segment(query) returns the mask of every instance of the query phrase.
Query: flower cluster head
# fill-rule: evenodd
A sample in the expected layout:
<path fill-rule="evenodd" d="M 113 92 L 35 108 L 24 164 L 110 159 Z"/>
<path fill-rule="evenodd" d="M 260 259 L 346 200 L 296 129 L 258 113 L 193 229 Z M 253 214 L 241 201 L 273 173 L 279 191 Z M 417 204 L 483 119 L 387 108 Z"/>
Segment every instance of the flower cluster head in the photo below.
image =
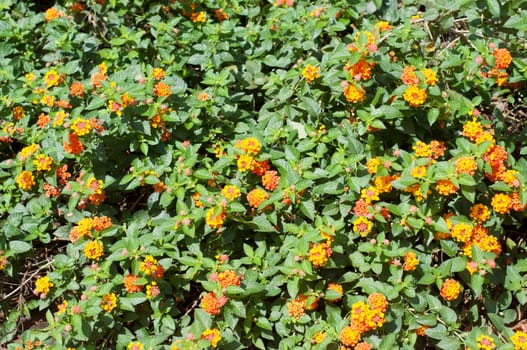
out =
<path fill-rule="evenodd" d="M 170 85 L 160 81 L 154 85 L 154 89 L 153 91 L 156 96 L 161 97 L 168 97 L 172 94 Z"/>
<path fill-rule="evenodd" d="M 515 350 L 527 350 L 527 333 L 522 331 L 516 331 L 510 338 L 511 342 L 513 343 L 514 347 Z"/>
<path fill-rule="evenodd" d="M 102 242 L 96 240 L 92 240 L 92 241 L 87 242 L 83 250 L 85 255 L 88 259 L 97 260 L 103 255 L 103 246 Z"/>
<path fill-rule="evenodd" d="M 471 176 L 473 176 L 478 168 L 476 161 L 471 157 L 468 157 L 464 156 L 466 157 L 461 157 L 456 160 L 455 165 L 455 170 L 457 174 L 465 173 Z"/>
<path fill-rule="evenodd" d="M 411 271 L 415 270 L 419 262 L 415 253 L 410 251 L 404 255 L 404 259 L 403 270 L 406 271 Z"/>
<path fill-rule="evenodd" d="M 219 342 L 222 338 L 219 329 L 215 328 L 212 329 L 208 328 L 202 333 L 201 338 L 202 339 L 206 339 L 210 342 L 212 347 L 216 348 Z"/>
<path fill-rule="evenodd" d="M 352 65 L 346 65 L 343 69 L 348 70 L 351 76 L 356 81 L 364 80 L 365 81 L 370 79 L 372 75 L 372 71 L 375 65 L 376 64 L 366 61 L 363 56 L 359 61 Z"/>
<path fill-rule="evenodd" d="M 50 171 L 53 163 L 53 159 L 49 156 L 47 156 L 43 154 L 38 154 L 33 161 L 33 165 L 36 167 L 37 171 Z"/>
<path fill-rule="evenodd" d="M 50 281 L 49 276 L 45 275 L 47 276 L 40 277 L 36 280 L 35 284 L 35 288 L 34 290 L 35 294 L 44 294 L 44 295 L 48 294 L 50 290 L 54 285 L 55 284 Z"/>
<path fill-rule="evenodd" d="M 478 349 L 487 350 L 492 350 L 496 349 L 496 346 L 493 338 L 487 335 L 483 334 L 481 334 L 481 335 L 477 337 L 477 343 Z"/>
<path fill-rule="evenodd" d="M 127 345 L 127 349 L 130 350 L 140 350 L 144 348 L 143 344 L 140 342 L 131 342 Z"/>
<path fill-rule="evenodd" d="M 222 295 L 218 297 L 214 292 L 209 292 L 202 297 L 200 304 L 201 308 L 206 312 L 212 315 L 216 315 L 220 313 L 221 309 L 226 303 L 228 300 L 228 298 Z"/>
<path fill-rule="evenodd" d="M 262 179 L 262 184 L 264 188 L 270 191 L 272 191 L 276 189 L 280 180 L 280 176 L 277 175 L 277 171 L 275 170 L 267 170 L 262 176 L 261 181 Z"/>
<path fill-rule="evenodd" d="M 36 183 L 35 184 L 35 179 L 33 173 L 30 171 L 22 171 L 18 176 L 16 180 L 16 182 L 19 188 L 26 191 L 30 190 Z"/>
<path fill-rule="evenodd" d="M 83 136 L 88 134 L 91 130 L 92 126 L 89 120 L 84 119 L 80 118 L 76 118 L 71 124 L 70 128 L 71 128 L 73 132 L 79 136 Z"/>
<path fill-rule="evenodd" d="M 267 199 L 268 199 L 268 194 L 263 190 L 258 188 L 250 191 L 247 195 L 247 199 L 249 203 L 249 204 L 252 208 L 257 209 L 260 205 L 261 203 Z"/>
<path fill-rule="evenodd" d="M 418 107 L 422 105 L 426 100 L 428 95 L 426 91 L 427 90 L 421 89 L 416 85 L 411 85 L 404 91 L 403 96 L 404 100 L 407 102 L 409 106 L 414 107 Z"/>
<path fill-rule="evenodd" d="M 446 279 L 442 284 L 440 290 L 440 296 L 444 299 L 448 301 L 452 301 L 457 299 L 460 293 L 461 289 L 461 285 L 456 280 L 452 279 Z"/>
<path fill-rule="evenodd" d="M 362 87 L 358 88 L 354 83 L 348 83 L 344 91 L 344 95 L 347 101 L 351 103 L 356 103 L 364 101 L 365 97 L 365 91 Z"/>
<path fill-rule="evenodd" d="M 235 147 L 241 149 L 244 153 L 248 154 L 252 154 L 254 155 L 258 154 L 261 149 L 262 146 L 258 139 L 253 137 L 249 137 L 238 141 L 236 142 Z"/>
<path fill-rule="evenodd" d="M 162 278 L 162 277 L 164 273 L 164 269 L 152 255 L 147 255 L 141 263 L 139 267 L 139 271 L 144 273 L 148 276 L 152 276 L 153 278 L 158 279 Z"/>
<path fill-rule="evenodd" d="M 309 64 L 307 64 L 303 70 L 302 73 L 302 75 L 306 80 L 309 83 L 313 81 L 317 78 L 320 77 L 320 68 Z"/>
<path fill-rule="evenodd" d="M 511 198 L 508 194 L 504 193 L 497 193 L 495 194 L 494 194 L 491 201 L 491 205 L 493 209 L 496 213 L 502 214 L 506 214 L 510 212 L 512 202 Z"/>
<path fill-rule="evenodd" d="M 500 48 L 493 51 L 493 55 L 495 59 L 495 67 L 498 69 L 507 69 L 512 61 L 512 57 L 510 53 L 507 49 L 503 48 Z"/>
<path fill-rule="evenodd" d="M 359 216 L 358 218 L 354 220 L 353 225 L 353 231 L 358 233 L 363 237 L 367 235 L 372 231 L 373 225 L 372 221 L 371 221 L 365 216 Z"/>
<path fill-rule="evenodd" d="M 317 243 L 312 246 L 308 252 L 308 256 L 309 260 L 313 265 L 316 268 L 324 266 L 327 262 L 332 253 L 330 245 L 324 242 L 325 243 Z"/>
<path fill-rule="evenodd" d="M 481 203 L 477 203 L 470 207 L 470 212 L 469 216 L 478 223 L 481 224 L 488 220 L 490 217 L 490 209 L 485 205 Z"/>
<path fill-rule="evenodd" d="M 307 307 L 307 296 L 303 294 L 301 294 L 291 301 L 287 302 L 288 312 L 289 316 L 294 317 L 292 318 L 298 319 L 305 314 L 305 311 Z"/>
<path fill-rule="evenodd" d="M 342 329 L 340 334 L 340 338 L 343 345 L 349 347 L 354 347 L 359 343 L 361 336 L 365 333 L 382 327 L 385 321 L 385 313 L 388 307 L 388 302 L 385 296 L 380 293 L 372 293 L 368 298 L 367 304 L 361 301 L 354 303 L 351 307 L 350 324 Z M 361 346 L 367 347 L 370 344 L 366 344 Z"/>
<path fill-rule="evenodd" d="M 124 277 L 124 284 L 125 288 L 128 293 L 134 293 L 139 292 L 142 290 L 142 286 L 135 283 L 137 282 L 135 281 L 139 280 L 140 276 L 136 275 L 129 274 Z"/>
<path fill-rule="evenodd" d="M 224 187 L 221 192 L 223 196 L 225 196 L 229 201 L 233 201 L 241 195 L 240 189 L 237 186 L 233 185 L 228 185 Z"/>
<path fill-rule="evenodd" d="M 109 313 L 110 312 L 117 306 L 117 297 L 114 293 L 110 293 L 103 296 L 100 306 L 103 310 Z"/>
<path fill-rule="evenodd" d="M 235 271 L 231 270 L 226 270 L 228 271 L 221 272 L 217 275 L 217 279 L 219 282 L 222 288 L 226 288 L 229 286 L 240 286 L 241 280 L 240 276 L 237 275 Z"/>
<path fill-rule="evenodd" d="M 219 209 L 219 213 L 217 208 L 213 207 L 208 210 L 205 216 L 205 220 L 207 225 L 212 228 L 215 229 L 221 228 L 223 224 L 226 217 L 225 210 L 222 208 Z"/>

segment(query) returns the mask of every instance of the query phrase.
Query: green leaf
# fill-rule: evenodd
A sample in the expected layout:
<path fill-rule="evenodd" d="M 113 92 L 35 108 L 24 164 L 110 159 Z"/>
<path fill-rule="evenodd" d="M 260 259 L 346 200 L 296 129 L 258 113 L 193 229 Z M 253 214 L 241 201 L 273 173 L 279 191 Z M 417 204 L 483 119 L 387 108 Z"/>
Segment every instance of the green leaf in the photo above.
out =
<path fill-rule="evenodd" d="M 425 330 L 425 334 L 431 338 L 440 340 L 446 337 L 447 335 L 447 330 L 445 326 L 441 324 L 437 324 L 435 327 L 429 328 Z M 454 349 L 458 349 L 458 347 L 454 347 L 456 348 L 451 348 Z"/>
<path fill-rule="evenodd" d="M 456 338 L 452 337 L 444 337 L 437 343 L 437 347 L 440 349 L 450 350 L 453 349 L 460 349 L 461 345 L 460 341 Z"/>
<path fill-rule="evenodd" d="M 276 232 L 276 228 L 271 224 L 264 214 L 259 215 L 253 218 L 252 223 L 256 225 L 256 231 L 263 232 Z"/>
<path fill-rule="evenodd" d="M 9 244 L 9 249 L 15 254 L 19 254 L 27 252 L 31 250 L 33 246 L 29 243 L 22 241 L 10 241 Z"/>
<path fill-rule="evenodd" d="M 312 200 L 308 200 L 306 201 L 302 201 L 299 206 L 300 209 L 303 214 L 311 220 L 314 220 L 315 214 L 314 212 L 315 210 L 314 204 Z"/>
<path fill-rule="evenodd" d="M 486 3 L 490 13 L 495 17 L 498 18 L 500 17 L 500 3 L 496 0 L 486 0 Z"/>

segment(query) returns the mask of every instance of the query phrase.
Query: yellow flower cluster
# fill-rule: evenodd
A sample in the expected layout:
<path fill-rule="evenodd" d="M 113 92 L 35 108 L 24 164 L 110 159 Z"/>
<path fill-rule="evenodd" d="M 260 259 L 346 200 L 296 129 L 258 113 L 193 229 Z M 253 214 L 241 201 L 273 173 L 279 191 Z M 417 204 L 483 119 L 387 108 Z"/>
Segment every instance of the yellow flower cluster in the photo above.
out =
<path fill-rule="evenodd" d="M 38 154 L 33 161 L 33 165 L 35 166 L 38 171 L 47 171 L 51 170 L 51 167 L 53 163 L 53 159 L 50 157 L 43 154 Z"/>
<path fill-rule="evenodd" d="M 313 245 L 310 249 L 308 253 L 308 258 L 315 268 L 317 268 L 325 265 L 331 256 L 332 252 L 330 245 L 326 243 L 318 243 Z"/>
<path fill-rule="evenodd" d="M 241 149 L 244 153 L 248 154 L 252 154 L 254 155 L 258 154 L 261 149 L 261 144 L 257 139 L 253 137 L 250 137 L 236 142 L 235 147 Z"/>
<path fill-rule="evenodd" d="M 302 73 L 302 75 L 306 80 L 309 83 L 316 79 L 316 78 L 320 77 L 320 68 L 309 64 L 307 64 L 303 70 Z"/>
<path fill-rule="evenodd" d="M 356 87 L 353 83 L 350 83 L 345 89 L 344 91 L 344 95 L 347 101 L 352 103 L 356 103 L 364 101 L 365 96 L 365 92 L 364 89 L 360 88 L 360 89 Z"/>
<path fill-rule="evenodd" d="M 201 339 L 205 339 L 209 340 L 213 348 L 216 348 L 219 342 L 222 338 L 219 329 L 215 328 L 212 329 L 208 328 L 202 333 L 201 338 Z"/>
<path fill-rule="evenodd" d="M 19 188 L 26 191 L 30 190 L 35 184 L 35 179 L 33 173 L 30 171 L 22 171 L 18 176 L 16 180 L 16 182 Z"/>
<path fill-rule="evenodd" d="M 403 270 L 406 271 L 411 271 L 415 270 L 419 262 L 415 253 L 410 251 L 405 254 L 404 259 Z"/>
<path fill-rule="evenodd" d="M 117 297 L 114 293 L 110 293 L 105 295 L 104 295 L 101 302 L 100 307 L 107 312 L 111 312 L 117 305 Z"/>
<path fill-rule="evenodd" d="M 228 185 L 224 187 L 221 192 L 223 196 L 224 196 L 230 201 L 232 201 L 239 197 L 241 195 L 240 190 L 237 186 L 233 185 Z"/>
<path fill-rule="evenodd" d="M 92 129 L 90 121 L 85 119 L 80 118 L 76 118 L 71 124 L 70 128 L 79 136 L 83 136 L 88 134 L 91 130 Z"/>
<path fill-rule="evenodd" d="M 225 212 L 222 207 L 217 215 L 216 213 L 216 209 L 214 208 L 210 208 L 207 212 L 205 218 L 207 225 L 214 229 L 220 228 L 223 224 L 226 216 Z"/>
<path fill-rule="evenodd" d="M 45 294 L 49 294 L 50 288 L 54 286 L 54 284 L 50 281 L 49 276 L 46 275 L 37 279 L 35 283 L 35 292 L 39 294 L 41 293 Z"/>
<path fill-rule="evenodd" d="M 87 242 L 83 250 L 85 255 L 88 259 L 99 260 L 99 259 L 103 254 L 103 244 L 99 241 L 94 240 Z"/>
<path fill-rule="evenodd" d="M 511 342 L 513 343 L 514 347 L 515 350 L 527 350 L 527 333 L 522 331 L 516 331 L 510 338 Z"/>
<path fill-rule="evenodd" d="M 422 89 L 415 85 L 411 85 L 404 91 L 403 96 L 404 100 L 412 107 L 417 107 L 421 106 L 425 102 L 427 98 L 427 94 L 426 90 Z"/>
<path fill-rule="evenodd" d="M 343 345 L 349 347 L 355 347 L 359 342 L 362 334 L 382 327 L 385 321 L 385 313 L 388 307 L 388 302 L 385 296 L 380 293 L 373 293 L 368 298 L 367 304 L 361 301 L 352 304 L 350 315 L 350 324 L 342 329 L 340 334 L 340 338 Z"/>

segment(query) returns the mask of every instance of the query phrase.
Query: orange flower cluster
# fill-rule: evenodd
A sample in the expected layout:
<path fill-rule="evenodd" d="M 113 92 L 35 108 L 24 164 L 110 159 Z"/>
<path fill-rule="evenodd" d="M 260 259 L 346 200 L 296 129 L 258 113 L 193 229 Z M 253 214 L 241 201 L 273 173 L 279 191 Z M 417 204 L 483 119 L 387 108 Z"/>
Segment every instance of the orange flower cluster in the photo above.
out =
<path fill-rule="evenodd" d="M 358 233 L 363 237 L 369 234 L 371 231 L 373 227 L 373 223 L 365 216 L 359 216 L 358 218 L 354 220 L 353 225 L 353 231 Z"/>
<path fill-rule="evenodd" d="M 458 191 L 458 187 L 454 185 L 455 184 L 451 181 L 447 179 L 441 179 L 436 182 L 436 189 L 438 193 L 444 196 L 448 196 L 457 192 Z"/>
<path fill-rule="evenodd" d="M 419 262 L 415 253 L 410 251 L 404 255 L 404 259 L 403 270 L 406 271 L 411 271 L 415 270 Z"/>
<path fill-rule="evenodd" d="M 281 177 L 277 175 L 277 171 L 273 170 L 269 170 L 264 173 L 261 178 L 263 187 L 269 191 L 273 191 L 277 188 L 280 178 Z"/>
<path fill-rule="evenodd" d="M 363 80 L 365 81 L 370 79 L 372 75 L 372 71 L 376 63 L 368 62 L 362 56 L 359 61 L 352 65 L 347 64 L 344 69 L 349 71 L 352 78 L 357 81 Z"/>
<path fill-rule="evenodd" d="M 440 296 L 444 299 L 448 301 L 452 301 L 457 299 L 460 293 L 461 289 L 461 285 L 456 280 L 452 279 L 446 279 L 442 284 L 440 290 Z"/>
<path fill-rule="evenodd" d="M 84 85 L 80 82 L 73 82 L 70 86 L 69 88 L 71 96 L 74 97 L 84 98 L 84 93 L 85 89 Z"/>
<path fill-rule="evenodd" d="M 50 22 L 60 17 L 62 17 L 65 15 L 64 12 L 60 11 L 56 8 L 55 7 L 51 7 L 45 11 L 45 18 L 46 22 Z"/>
<path fill-rule="evenodd" d="M 112 223 L 110 218 L 106 216 L 101 216 L 103 217 L 83 218 L 78 221 L 77 225 L 73 227 L 70 231 L 69 238 L 72 243 L 76 241 L 80 238 L 84 236 L 91 236 L 92 230 L 95 230 L 99 232 L 103 231 L 103 230 L 112 226 Z"/>
<path fill-rule="evenodd" d="M 331 248 L 329 244 L 324 242 L 325 243 L 317 243 L 313 245 L 310 249 L 308 253 L 308 258 L 315 268 L 321 267 L 325 265 L 329 259 L 332 253 Z"/>
<path fill-rule="evenodd" d="M 460 223 L 451 226 L 450 230 L 452 238 L 463 244 L 463 254 L 472 259 L 472 246 L 475 245 L 479 247 L 482 251 L 494 253 L 498 256 L 501 252 L 501 246 L 496 237 L 492 235 L 490 235 L 487 228 L 478 224 L 473 226 L 465 223 Z"/>
<path fill-rule="evenodd" d="M 231 270 L 226 270 L 228 271 L 220 272 L 217 276 L 217 278 L 222 288 L 226 288 L 229 286 L 240 286 L 241 281 L 240 276 L 237 275 L 235 271 Z"/>
<path fill-rule="evenodd" d="M 101 81 L 106 81 L 107 79 L 107 74 L 106 76 L 107 71 L 107 67 L 105 63 L 103 62 L 98 66 L 98 70 L 92 74 L 91 79 L 91 84 L 93 88 L 99 88 L 102 86 Z"/>
<path fill-rule="evenodd" d="M 296 319 L 298 319 L 305 314 L 305 311 L 307 307 L 307 296 L 303 294 L 301 294 L 291 301 L 287 303 L 288 311 L 289 316 L 293 317 Z"/>
<path fill-rule="evenodd" d="M 26 191 L 30 190 L 35 184 L 35 179 L 33 173 L 30 171 L 23 171 L 16 177 L 16 182 L 19 188 Z"/>
<path fill-rule="evenodd" d="M 163 82 L 158 82 L 158 83 L 154 85 L 154 89 L 153 92 L 156 96 L 161 97 L 168 97 L 172 94 L 171 89 L 171 87 L 167 84 Z"/>
<path fill-rule="evenodd" d="M 250 191 L 247 195 L 247 199 L 251 208 L 257 209 L 263 201 L 264 201 L 268 198 L 268 194 L 263 190 L 258 188 Z"/>
<path fill-rule="evenodd" d="M 209 292 L 202 297 L 200 304 L 201 308 L 206 312 L 212 315 L 217 315 L 220 313 L 221 309 L 226 303 L 228 300 L 228 298 L 222 295 L 218 297 L 216 296 L 215 292 Z"/>
<path fill-rule="evenodd" d="M 78 136 L 76 133 L 70 133 L 69 136 L 69 143 L 68 143 L 64 141 L 63 143 L 63 147 L 66 152 L 75 155 L 80 154 L 84 149 L 84 145 L 79 141 Z"/>
<path fill-rule="evenodd" d="M 518 330 L 510 337 L 511 342 L 513 343 L 514 347 L 515 350 L 527 350 L 527 333 L 522 331 Z"/>
<path fill-rule="evenodd" d="M 347 101 L 351 103 L 356 103 L 364 101 L 365 97 L 365 91 L 362 87 L 358 88 L 355 84 L 351 83 L 348 83 L 344 91 L 344 95 Z"/>
<path fill-rule="evenodd" d="M 54 285 L 50 280 L 48 275 L 41 277 L 39 277 L 35 282 L 35 291 L 34 289 L 35 294 L 39 295 L 40 294 L 44 294 L 44 295 L 48 294 L 50 290 Z"/>
<path fill-rule="evenodd" d="M 367 304 L 361 301 L 354 303 L 351 307 L 350 324 L 342 329 L 340 335 L 341 342 L 346 347 L 354 347 L 359 343 L 361 336 L 367 332 L 375 330 L 383 326 L 385 319 L 385 313 L 388 307 L 388 302 L 385 296 L 379 293 L 374 293 L 368 296 Z M 368 345 L 360 345 L 364 347 Z"/>
<path fill-rule="evenodd" d="M 124 277 L 124 286 L 128 293 L 134 293 L 139 292 L 142 290 L 142 286 L 135 283 L 138 279 L 139 281 L 140 275 L 135 275 L 129 274 Z"/>
<path fill-rule="evenodd" d="M 475 160 L 471 157 L 461 157 L 456 160 L 455 165 L 455 170 L 457 174 L 464 173 L 473 176 L 478 168 L 478 166 Z"/>
<path fill-rule="evenodd" d="M 244 153 L 248 154 L 252 154 L 254 155 L 258 154 L 261 149 L 262 145 L 261 144 L 257 139 L 253 137 L 249 137 L 238 141 L 236 142 L 235 147 L 241 149 Z"/>

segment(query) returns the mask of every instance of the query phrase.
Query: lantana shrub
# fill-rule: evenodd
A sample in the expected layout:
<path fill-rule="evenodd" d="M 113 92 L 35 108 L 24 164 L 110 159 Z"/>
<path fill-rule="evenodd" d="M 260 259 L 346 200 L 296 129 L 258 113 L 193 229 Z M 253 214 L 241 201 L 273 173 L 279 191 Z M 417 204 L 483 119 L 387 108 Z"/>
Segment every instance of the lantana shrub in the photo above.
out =
<path fill-rule="evenodd" d="M 527 119 L 525 84 L 527 77 L 527 1 L 373 1 L 241 0 L 171 1 L 101 0 L 41 2 L 4 0 L 0 2 L 1 63 L 0 110 L 0 343 L 11 349 L 415 349 L 527 349 L 525 223 L 527 170 L 524 123 Z"/>

